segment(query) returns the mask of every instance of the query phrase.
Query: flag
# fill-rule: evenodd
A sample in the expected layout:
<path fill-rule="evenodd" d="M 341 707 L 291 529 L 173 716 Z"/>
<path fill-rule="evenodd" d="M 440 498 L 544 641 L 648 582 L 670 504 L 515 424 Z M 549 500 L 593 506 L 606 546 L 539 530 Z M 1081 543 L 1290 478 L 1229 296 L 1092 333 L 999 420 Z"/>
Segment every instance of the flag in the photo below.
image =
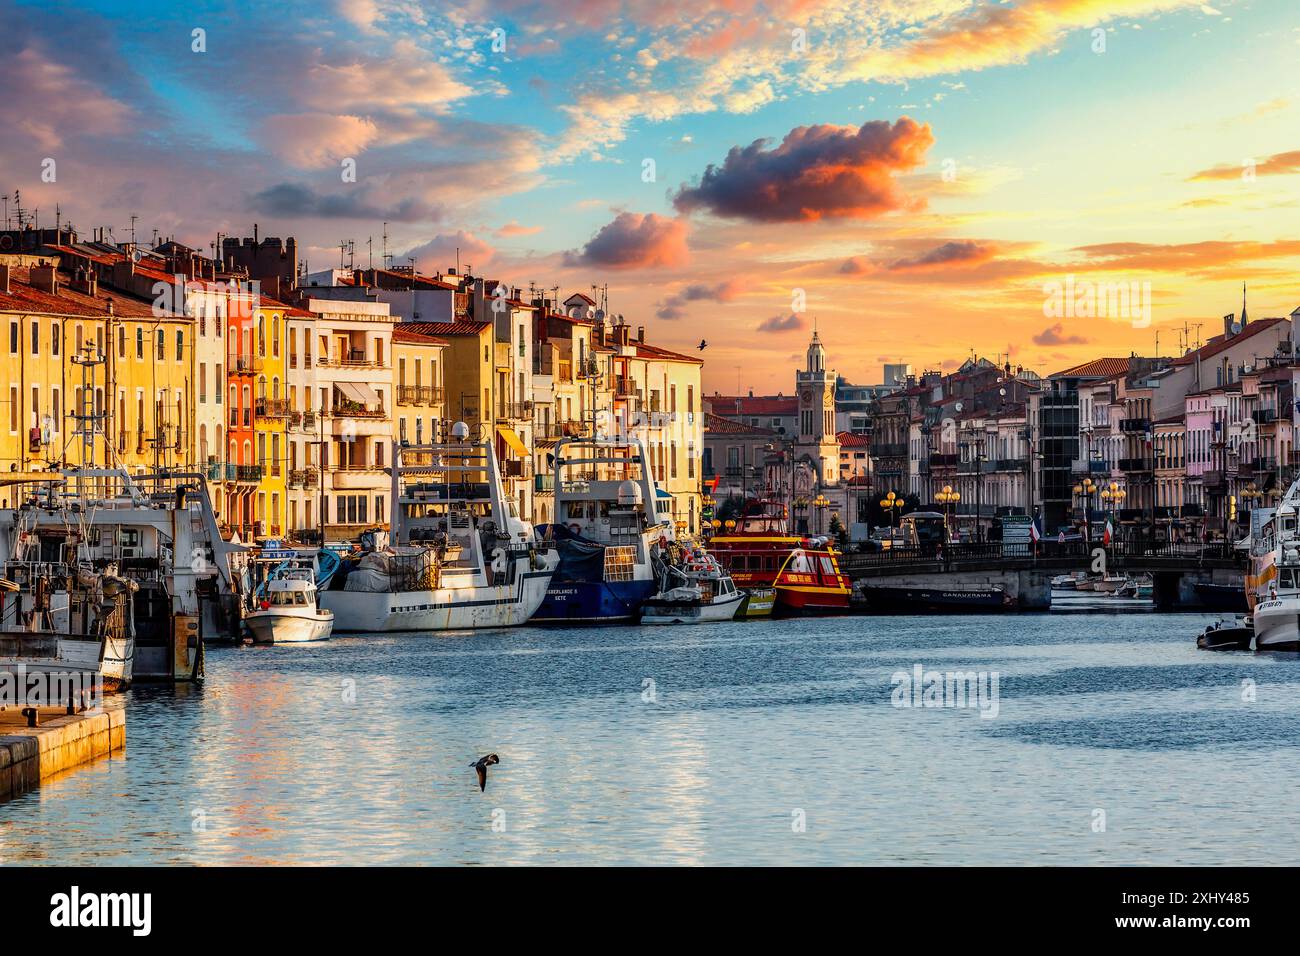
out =
<path fill-rule="evenodd" d="M 1108 518 L 1106 522 L 1103 540 L 1104 544 L 1109 545 L 1112 538 L 1113 531 L 1110 519 Z"/>
<path fill-rule="evenodd" d="M 1066 539 L 1064 530 L 1062 529 L 1058 534 L 1058 543 L 1064 544 Z"/>
<path fill-rule="evenodd" d="M 1036 521 L 1031 521 L 1030 532 L 1030 541 L 1036 544 L 1040 540 L 1040 536 Z"/>

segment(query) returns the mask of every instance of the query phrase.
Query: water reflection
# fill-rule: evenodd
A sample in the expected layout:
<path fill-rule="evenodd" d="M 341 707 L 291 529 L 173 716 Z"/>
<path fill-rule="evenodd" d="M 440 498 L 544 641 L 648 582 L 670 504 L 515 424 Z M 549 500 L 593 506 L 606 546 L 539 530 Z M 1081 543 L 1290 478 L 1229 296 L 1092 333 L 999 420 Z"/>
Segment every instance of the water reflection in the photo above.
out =
<path fill-rule="evenodd" d="M 276 864 L 817 863 L 1207 863 L 1300 860 L 1300 825 L 1286 816 L 1265 818 L 1257 808 L 1287 804 L 1300 727 L 1300 663 L 1294 656 L 1199 653 L 1193 640 L 1210 616 L 1071 614 L 984 618 L 847 618 L 824 621 L 752 622 L 710 628 L 526 629 L 439 637 L 346 638 L 304 648 L 210 648 L 203 688 L 139 688 L 131 692 L 126 753 L 80 769 L 0 807 L 0 861 L 23 862 Z M 964 709 L 899 710 L 890 705 L 890 674 L 917 664 L 940 671 L 999 671 L 1000 715 L 991 721 Z M 502 757 L 480 794 L 469 762 L 491 751 Z M 1101 835 L 1089 826 L 1094 808 L 1105 807 L 1112 825 Z M 1243 701 L 1243 681 L 1255 682 L 1256 700 Z"/>

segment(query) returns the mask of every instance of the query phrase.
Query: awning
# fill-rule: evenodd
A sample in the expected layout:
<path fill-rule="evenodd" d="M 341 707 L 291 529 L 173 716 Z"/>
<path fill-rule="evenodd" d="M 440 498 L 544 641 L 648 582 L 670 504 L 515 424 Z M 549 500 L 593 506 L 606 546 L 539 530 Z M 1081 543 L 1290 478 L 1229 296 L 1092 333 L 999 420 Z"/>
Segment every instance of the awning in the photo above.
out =
<path fill-rule="evenodd" d="M 511 428 L 498 424 L 497 429 L 498 433 L 519 459 L 526 459 L 530 457 L 528 450 L 520 438 Z"/>
<path fill-rule="evenodd" d="M 380 404 L 380 398 L 370 385 L 364 383 L 336 382 L 335 385 L 345 397 L 363 404 Z"/>

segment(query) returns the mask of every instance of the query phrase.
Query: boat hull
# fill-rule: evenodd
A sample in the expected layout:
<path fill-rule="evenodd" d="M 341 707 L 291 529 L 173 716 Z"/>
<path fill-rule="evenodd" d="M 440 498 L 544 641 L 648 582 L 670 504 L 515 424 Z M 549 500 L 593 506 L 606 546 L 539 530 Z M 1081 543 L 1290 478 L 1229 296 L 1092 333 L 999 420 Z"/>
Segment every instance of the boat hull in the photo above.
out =
<path fill-rule="evenodd" d="M 773 614 L 780 616 L 813 616 L 832 615 L 848 613 L 850 608 L 849 593 L 847 589 L 804 586 L 794 587 L 777 585 Z"/>
<path fill-rule="evenodd" d="M 1252 614 L 1256 651 L 1300 651 L 1300 598 L 1283 598 L 1257 602 Z"/>
<path fill-rule="evenodd" d="M 770 617 L 774 609 L 776 598 L 776 592 L 774 588 L 752 588 L 747 590 L 744 602 L 737 613 L 738 618 L 749 618 Z"/>
<path fill-rule="evenodd" d="M 643 606 L 656 592 L 656 583 L 652 580 L 635 580 L 621 582 L 553 581 L 534 617 L 533 624 L 605 624 L 635 622 L 639 620 Z"/>
<path fill-rule="evenodd" d="M 1245 613 L 1250 609 L 1244 585 L 1228 585 L 1205 583 L 1198 583 L 1193 586 L 1198 598 L 1207 609 L 1218 611 Z"/>
<path fill-rule="evenodd" d="M 1208 650 L 1249 650 L 1254 636 L 1253 628 L 1245 627 L 1222 627 L 1218 628 L 1209 628 L 1198 637 L 1197 644 L 1198 648 Z"/>
<path fill-rule="evenodd" d="M 738 592 L 722 600 L 705 604 L 693 602 L 676 602 L 653 599 L 646 601 L 643 605 L 641 624 L 695 624 L 725 622 L 733 619 L 746 596 L 742 593 Z"/>
<path fill-rule="evenodd" d="M 869 609 L 876 611 L 917 611 L 995 613 L 1010 609 L 1012 603 L 1002 588 L 960 589 L 868 587 L 863 590 Z"/>
<path fill-rule="evenodd" d="M 286 615 L 269 612 L 254 612 L 247 615 L 246 622 L 256 644 L 279 644 L 323 641 L 330 637 L 333 626 L 333 616 L 327 613 L 323 614 Z"/>
<path fill-rule="evenodd" d="M 421 632 L 516 626 L 528 623 L 544 600 L 554 569 L 524 572 L 511 584 L 396 592 L 330 590 L 319 593 L 319 604 L 334 613 L 334 633 Z"/>

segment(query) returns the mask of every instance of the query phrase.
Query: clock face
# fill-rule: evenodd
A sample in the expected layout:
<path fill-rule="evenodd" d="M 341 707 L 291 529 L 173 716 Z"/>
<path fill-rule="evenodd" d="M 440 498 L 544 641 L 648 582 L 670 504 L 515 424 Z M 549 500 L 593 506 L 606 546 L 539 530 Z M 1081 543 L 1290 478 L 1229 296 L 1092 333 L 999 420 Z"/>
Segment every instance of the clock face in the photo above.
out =
<path fill-rule="evenodd" d="M 806 403 L 810 402 L 812 398 L 811 392 L 807 391 L 802 393 L 801 399 Z"/>

